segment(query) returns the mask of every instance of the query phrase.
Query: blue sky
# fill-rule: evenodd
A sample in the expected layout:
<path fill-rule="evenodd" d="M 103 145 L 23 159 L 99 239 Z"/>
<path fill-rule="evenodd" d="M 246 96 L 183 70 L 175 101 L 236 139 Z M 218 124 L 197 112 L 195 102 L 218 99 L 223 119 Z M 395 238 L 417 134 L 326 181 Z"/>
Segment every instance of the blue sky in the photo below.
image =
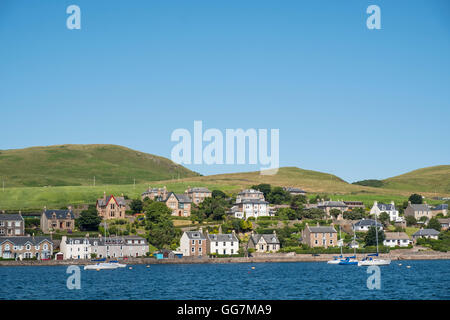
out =
<path fill-rule="evenodd" d="M 0 111 L 2 135 L 0 150 L 42 145 L 108 143 L 122 145 L 142 151 L 168 157 L 175 143 L 170 141 L 171 132 L 179 127 L 193 130 L 193 120 L 202 120 L 205 129 L 263 128 L 280 130 L 280 164 L 333 173 L 349 181 L 372 178 L 382 179 L 422 167 L 449 163 L 450 76 L 450 1 L 273 1 L 257 0 L 121 1 L 76 0 L 66 1 L 37 1 L 3 0 L 0 4 Z M 259 165 L 223 166 L 190 165 L 189 168 L 204 174 L 257 170 Z M 381 7 L 381 30 L 366 29 L 366 7 L 372 3 Z M 68 30 L 66 9 L 71 3 L 81 7 L 81 30 Z"/>

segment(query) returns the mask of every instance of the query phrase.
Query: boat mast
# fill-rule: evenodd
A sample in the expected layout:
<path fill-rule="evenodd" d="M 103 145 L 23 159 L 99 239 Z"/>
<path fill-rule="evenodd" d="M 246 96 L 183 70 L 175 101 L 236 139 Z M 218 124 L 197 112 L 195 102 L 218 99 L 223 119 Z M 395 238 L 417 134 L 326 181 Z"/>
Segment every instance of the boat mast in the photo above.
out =
<path fill-rule="evenodd" d="M 341 227 L 339 224 L 339 236 L 340 240 L 339 245 L 340 243 L 341 258 L 343 254 L 342 243 L 343 245 L 342 241 L 341 232 Z"/>
<path fill-rule="evenodd" d="M 376 236 L 376 245 L 377 255 L 378 253 L 378 234 L 377 219 L 377 215 L 375 212 L 375 220 Z"/>

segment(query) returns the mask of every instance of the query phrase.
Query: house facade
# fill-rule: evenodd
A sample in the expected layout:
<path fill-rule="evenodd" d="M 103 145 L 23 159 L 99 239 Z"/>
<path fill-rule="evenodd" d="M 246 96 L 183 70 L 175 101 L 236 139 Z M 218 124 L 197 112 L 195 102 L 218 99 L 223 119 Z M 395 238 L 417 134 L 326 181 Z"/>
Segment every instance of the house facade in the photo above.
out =
<path fill-rule="evenodd" d="M 52 240 L 48 237 L 20 236 L 15 237 L 0 237 L 0 257 L 7 259 L 14 259 L 18 260 L 27 259 L 31 259 L 35 258 L 38 260 L 46 259 L 51 259 L 53 252 L 53 244 Z"/>
<path fill-rule="evenodd" d="M 252 233 L 249 239 L 248 244 L 248 248 L 253 250 L 254 248 L 255 252 L 262 253 L 276 252 L 280 250 L 280 242 L 277 236 L 275 231 L 271 234 L 255 234 L 252 230 Z"/>
<path fill-rule="evenodd" d="M 25 234 L 25 225 L 23 217 L 19 214 L 0 214 L 0 237 L 4 237 L 7 236 L 7 237 L 14 236 L 24 236 Z"/>
<path fill-rule="evenodd" d="M 206 233 L 208 254 L 212 253 L 222 255 L 233 255 L 239 253 L 239 240 L 236 236 L 234 229 L 231 234 L 212 234 Z"/>
<path fill-rule="evenodd" d="M 190 199 L 193 204 L 197 205 L 204 201 L 207 197 L 212 197 L 212 193 L 208 188 L 200 187 L 188 187 L 188 188 L 185 192 L 185 193 Z"/>
<path fill-rule="evenodd" d="M 172 192 L 170 192 L 168 196 L 164 201 L 167 207 L 172 210 L 172 216 L 187 217 L 189 217 L 191 213 L 191 204 L 192 202 L 190 198 L 185 194 L 176 194 Z"/>
<path fill-rule="evenodd" d="M 352 227 L 353 231 L 360 232 L 365 232 L 369 231 L 370 227 L 375 226 L 377 226 L 380 232 L 381 231 L 383 230 L 383 227 L 381 223 L 372 219 L 367 219 L 363 218 L 363 219 L 355 223 Z"/>
<path fill-rule="evenodd" d="M 420 238 L 434 239 L 437 240 L 439 235 L 439 232 L 434 229 L 423 229 L 423 228 L 413 234 L 412 237 L 414 242 L 415 242 Z"/>
<path fill-rule="evenodd" d="M 63 236 L 60 246 L 60 250 L 64 257 L 64 259 L 72 259 L 76 260 L 81 259 L 89 259 L 95 256 L 98 258 L 113 258 L 136 257 L 146 256 L 149 251 L 149 246 L 147 241 L 145 238 L 137 236 L 127 236 L 88 238 L 90 237 L 78 238 L 71 238 Z"/>
<path fill-rule="evenodd" d="M 332 209 L 336 209 L 340 211 L 342 213 L 348 210 L 348 206 L 342 201 L 327 201 L 321 200 L 323 201 L 318 202 L 316 207 L 324 211 L 327 217 L 330 217 L 330 212 Z M 338 217 L 339 221 L 343 218 L 341 213 Z"/>
<path fill-rule="evenodd" d="M 441 215 L 446 216 L 448 213 L 448 204 L 439 204 L 439 205 L 433 208 L 432 209 L 432 215 L 435 216 L 439 214 L 443 214 Z"/>
<path fill-rule="evenodd" d="M 370 214 L 375 214 L 378 218 L 382 212 L 386 212 L 389 216 L 390 221 L 395 221 L 399 220 L 399 211 L 396 209 L 395 204 L 392 200 L 390 204 L 377 203 L 379 202 L 375 201 L 370 211 Z"/>
<path fill-rule="evenodd" d="M 394 247 L 398 246 L 399 247 L 406 247 L 412 244 L 412 240 L 410 238 L 406 233 L 402 232 L 386 232 L 385 235 L 385 240 L 383 241 L 383 245 L 385 246 Z"/>
<path fill-rule="evenodd" d="M 245 189 L 243 190 L 237 194 L 236 199 L 236 203 L 239 203 L 245 200 L 265 200 L 264 195 L 264 193 L 260 191 L 252 189 Z"/>
<path fill-rule="evenodd" d="M 206 256 L 208 253 L 207 239 L 203 233 L 202 228 L 200 228 L 199 231 L 185 231 L 182 236 L 180 240 L 180 251 L 184 256 L 199 257 Z"/>
<path fill-rule="evenodd" d="M 70 231 L 74 230 L 75 226 L 75 218 L 71 208 L 65 210 L 47 210 L 45 207 L 41 217 L 40 224 L 41 230 L 45 233 L 49 233 L 50 231 L 54 231 L 58 230 L 63 231 Z"/>
<path fill-rule="evenodd" d="M 334 247 L 338 245 L 337 232 L 333 226 L 320 226 L 318 223 L 316 227 L 309 226 L 307 223 L 302 233 L 302 242 L 312 248 L 317 247 L 322 247 L 326 248 L 330 247 Z"/>
<path fill-rule="evenodd" d="M 125 218 L 126 202 L 123 196 L 115 197 L 114 195 L 106 196 L 106 192 L 102 198 L 97 199 L 96 206 L 98 214 L 101 218 L 105 220 L 114 219 L 121 219 Z"/>
<path fill-rule="evenodd" d="M 358 208 L 365 209 L 365 206 L 363 202 L 361 201 L 343 201 L 343 203 L 347 206 L 347 210 L 352 210 Z"/>
<path fill-rule="evenodd" d="M 441 225 L 441 229 L 444 230 L 448 230 L 450 226 L 450 218 L 441 218 L 443 219 L 438 219 L 438 220 Z"/>
<path fill-rule="evenodd" d="M 234 217 L 242 219 L 247 219 L 251 217 L 257 218 L 263 216 L 269 216 L 270 213 L 267 201 L 260 199 L 246 199 L 236 204 L 231 208 L 231 212 Z"/>
<path fill-rule="evenodd" d="M 416 220 L 420 220 L 422 217 L 426 217 L 428 220 L 432 218 L 433 217 L 433 213 L 431 209 L 426 203 L 422 204 L 412 204 L 409 200 L 407 208 L 404 211 L 404 215 L 405 217 L 410 216 L 414 217 Z"/>
<path fill-rule="evenodd" d="M 141 200 L 143 201 L 147 198 L 149 198 L 151 200 L 162 201 L 166 199 L 168 195 L 168 192 L 166 186 L 162 187 L 164 188 L 153 188 L 149 187 L 146 191 L 141 194 Z"/>

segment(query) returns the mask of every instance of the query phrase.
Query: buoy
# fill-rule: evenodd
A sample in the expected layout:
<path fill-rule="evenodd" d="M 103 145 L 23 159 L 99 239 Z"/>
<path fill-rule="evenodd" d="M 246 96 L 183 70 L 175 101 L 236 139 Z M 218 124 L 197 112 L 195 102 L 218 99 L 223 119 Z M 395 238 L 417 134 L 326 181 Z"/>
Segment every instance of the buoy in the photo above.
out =
<path fill-rule="evenodd" d="M 411 268 L 411 266 L 407 266 L 407 268 Z"/>
<path fill-rule="evenodd" d="M 255 267 L 251 267 L 251 269 L 255 269 Z"/>
<path fill-rule="evenodd" d="M 132 268 L 133 267 L 129 267 L 130 271 Z"/>
<path fill-rule="evenodd" d="M 96 271 L 99 271 L 101 269 L 96 269 Z"/>
<path fill-rule="evenodd" d="M 145 267 L 149 268 L 151 266 L 148 265 Z"/>
<path fill-rule="evenodd" d="M 400 266 L 403 264 L 400 264 L 402 263 L 398 264 Z"/>

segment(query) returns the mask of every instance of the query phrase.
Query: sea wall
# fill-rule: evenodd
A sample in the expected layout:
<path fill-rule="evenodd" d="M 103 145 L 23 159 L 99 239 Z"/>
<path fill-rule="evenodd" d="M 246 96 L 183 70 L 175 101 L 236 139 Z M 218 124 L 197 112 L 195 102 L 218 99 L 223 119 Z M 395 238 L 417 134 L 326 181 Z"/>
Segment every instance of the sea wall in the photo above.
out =
<path fill-rule="evenodd" d="M 275 262 L 324 262 L 332 259 L 336 254 L 321 254 L 317 257 L 310 254 L 280 253 L 275 254 L 259 254 L 253 257 L 215 258 L 204 258 L 184 257 L 182 258 L 157 260 L 154 258 L 131 258 L 123 261 L 129 265 L 137 264 L 193 264 L 216 263 L 252 263 Z M 380 254 L 380 257 L 393 260 L 423 260 L 450 259 L 450 252 L 442 253 L 444 252 L 426 251 L 413 252 L 406 250 L 394 250 L 387 254 Z M 69 260 L 57 261 L 53 260 L 41 261 L 32 260 L 28 261 L 22 261 L 0 260 L 0 266 L 50 266 L 79 265 L 94 264 L 89 260 Z M 361 254 L 357 254 L 358 259 L 362 259 L 365 255 Z"/>

